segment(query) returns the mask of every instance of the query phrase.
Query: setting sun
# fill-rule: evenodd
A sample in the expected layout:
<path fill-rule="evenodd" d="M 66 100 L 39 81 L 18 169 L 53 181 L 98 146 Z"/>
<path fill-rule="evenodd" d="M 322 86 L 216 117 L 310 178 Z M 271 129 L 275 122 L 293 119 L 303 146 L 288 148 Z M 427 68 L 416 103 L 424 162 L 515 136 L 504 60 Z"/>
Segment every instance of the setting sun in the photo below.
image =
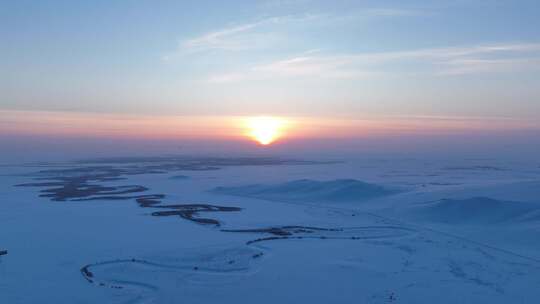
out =
<path fill-rule="evenodd" d="M 255 117 L 247 119 L 246 123 L 248 131 L 248 136 L 263 145 L 268 145 L 272 143 L 276 140 L 283 135 L 283 130 L 286 124 L 285 120 L 280 118 L 270 117 Z"/>

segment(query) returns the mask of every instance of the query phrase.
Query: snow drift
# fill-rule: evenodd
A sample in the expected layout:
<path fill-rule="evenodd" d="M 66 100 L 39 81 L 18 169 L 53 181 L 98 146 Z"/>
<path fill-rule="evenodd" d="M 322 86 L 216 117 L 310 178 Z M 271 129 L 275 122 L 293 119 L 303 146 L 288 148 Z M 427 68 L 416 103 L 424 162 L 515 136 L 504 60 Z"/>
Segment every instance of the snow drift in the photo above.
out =
<path fill-rule="evenodd" d="M 399 190 L 389 188 L 352 179 L 340 179 L 328 181 L 320 181 L 305 179 L 278 184 L 268 185 L 257 184 L 235 187 L 217 187 L 212 191 L 215 193 L 280 201 L 295 202 L 332 202 L 361 201 L 398 193 Z"/>
<path fill-rule="evenodd" d="M 411 218 L 426 221 L 454 224 L 484 224 L 507 223 L 526 222 L 540 219 L 540 204 L 511 201 L 504 201 L 483 197 L 476 197 L 462 200 L 452 199 L 442 199 L 434 202 L 424 203 L 409 208 L 406 212 Z"/>

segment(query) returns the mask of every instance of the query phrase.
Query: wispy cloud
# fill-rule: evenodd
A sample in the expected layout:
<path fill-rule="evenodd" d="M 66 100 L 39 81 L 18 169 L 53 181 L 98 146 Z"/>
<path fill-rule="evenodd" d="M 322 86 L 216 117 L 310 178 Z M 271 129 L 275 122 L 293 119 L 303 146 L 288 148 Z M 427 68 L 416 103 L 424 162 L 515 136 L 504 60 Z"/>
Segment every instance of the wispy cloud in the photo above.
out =
<path fill-rule="evenodd" d="M 261 21 L 261 22 L 245 24 L 228 28 L 204 34 L 204 35 L 191 39 L 187 40 L 181 44 L 182 47 L 188 49 L 219 49 L 232 50 L 244 48 L 246 46 L 243 44 L 239 44 L 237 40 L 231 38 L 241 34 L 245 33 L 258 26 L 264 23 L 266 21 Z"/>
<path fill-rule="evenodd" d="M 245 79 L 246 75 L 245 73 L 225 73 L 223 74 L 217 74 L 210 77 L 209 77 L 208 81 L 211 83 L 227 83 L 240 81 Z"/>
<path fill-rule="evenodd" d="M 424 11 L 407 9 L 391 8 L 372 8 L 364 10 L 363 14 L 364 16 L 379 17 L 394 17 L 415 16 L 422 16 L 428 14 Z"/>
<path fill-rule="evenodd" d="M 375 17 L 390 17 L 413 16 L 423 15 L 425 13 L 420 11 L 392 8 L 368 8 L 352 14 L 339 15 L 329 14 L 310 14 L 290 15 L 270 17 L 264 18 L 253 22 L 226 26 L 179 42 L 177 49 L 161 57 L 166 60 L 181 54 L 192 54 L 214 50 L 225 51 L 238 51 L 254 49 L 264 47 L 270 47 L 276 41 L 271 38 L 276 36 L 290 37 L 289 28 L 295 24 L 302 26 L 311 25 L 318 23 L 322 25 L 330 25 L 338 23 L 348 22 Z M 277 42 L 273 46 L 279 46 Z"/>
<path fill-rule="evenodd" d="M 516 72 L 521 70 L 540 69 L 540 56 L 533 58 L 524 58 L 502 59 L 457 59 L 446 62 L 446 68 L 440 71 L 439 75 L 463 75 L 468 74 L 491 73 L 512 72 Z"/>
<path fill-rule="evenodd" d="M 365 75 L 369 72 L 364 70 L 347 68 L 350 64 L 354 63 L 354 59 L 349 56 L 304 56 L 300 57 L 295 57 L 288 59 L 276 61 L 268 64 L 253 67 L 251 71 L 255 73 L 260 73 L 273 74 L 279 76 L 313 76 L 323 78 L 351 78 Z"/>
<path fill-rule="evenodd" d="M 301 55 L 254 66 L 243 72 L 236 72 L 234 77 L 226 78 L 228 82 L 239 80 L 277 76 L 282 77 L 352 78 L 386 74 L 393 74 L 408 73 L 407 64 L 415 66 L 414 73 L 417 74 L 421 72 L 432 75 L 443 76 L 472 74 L 509 72 L 533 69 L 540 69 L 540 43 L 529 43 L 527 44 L 498 44 L 462 47 L 437 48 L 390 52 L 362 53 L 339 55 L 327 55 L 316 52 L 309 52 Z"/>
<path fill-rule="evenodd" d="M 224 27 L 180 42 L 177 50 L 167 55 L 163 56 L 165 60 L 175 55 L 199 53 L 212 50 L 229 51 L 235 51 L 246 50 L 268 46 L 273 42 L 272 37 L 276 36 L 275 26 L 289 24 L 295 22 L 308 22 L 316 19 L 320 16 L 310 14 L 292 15 L 265 18 L 254 22 Z"/>

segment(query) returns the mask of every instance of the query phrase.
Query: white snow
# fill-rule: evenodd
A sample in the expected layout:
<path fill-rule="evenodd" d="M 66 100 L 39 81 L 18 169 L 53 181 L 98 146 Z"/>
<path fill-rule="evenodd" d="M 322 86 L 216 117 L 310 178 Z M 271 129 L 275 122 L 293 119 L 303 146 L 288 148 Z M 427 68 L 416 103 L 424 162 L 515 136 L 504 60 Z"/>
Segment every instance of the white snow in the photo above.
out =
<path fill-rule="evenodd" d="M 218 187 L 213 190 L 218 193 L 280 201 L 317 202 L 325 202 L 362 201 L 393 194 L 398 193 L 399 190 L 387 188 L 380 186 L 352 179 L 341 179 L 326 181 L 319 181 L 306 179 L 302 179 L 273 185 L 262 185 L 258 184 L 236 187 Z"/>
<path fill-rule="evenodd" d="M 150 188 L 146 193 L 167 194 L 162 204 L 206 204 L 243 208 L 238 212 L 220 212 L 200 214 L 221 221 L 221 226 L 201 225 L 176 216 L 161 217 L 149 216 L 156 209 L 139 207 L 134 200 L 53 201 L 45 197 L 38 197 L 40 188 L 12 187 L 18 184 L 33 182 L 34 173 L 44 167 L 4 167 L 0 179 L 0 250 L 5 249 L 10 253 L 0 257 L 0 303 L 314 303 L 537 303 L 540 298 L 540 216 L 540 167 L 527 161 L 399 159 L 350 160 L 342 164 L 227 166 L 219 170 L 199 171 L 184 170 L 159 174 L 125 175 L 125 179 L 98 183 L 106 186 L 141 185 Z M 86 266 L 92 276 L 85 276 L 81 269 Z"/>
<path fill-rule="evenodd" d="M 504 201 L 483 197 L 476 197 L 462 200 L 450 199 L 443 199 L 432 202 L 422 203 L 412 206 L 407 211 L 411 219 L 455 224 L 467 224 L 484 225 L 507 224 L 517 225 L 521 222 L 526 221 L 540 221 L 540 204 L 523 202 Z"/>

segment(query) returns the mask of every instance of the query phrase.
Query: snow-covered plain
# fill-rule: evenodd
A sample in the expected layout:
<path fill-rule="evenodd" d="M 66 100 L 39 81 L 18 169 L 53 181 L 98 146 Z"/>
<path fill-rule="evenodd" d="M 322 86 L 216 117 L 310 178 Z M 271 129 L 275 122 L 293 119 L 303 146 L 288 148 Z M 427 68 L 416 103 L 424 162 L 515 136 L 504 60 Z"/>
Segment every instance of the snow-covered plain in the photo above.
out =
<path fill-rule="evenodd" d="M 55 164 L 41 164 L 3 167 L 0 182 L 0 250 L 8 250 L 8 254 L 0 257 L 0 303 L 539 303 L 540 293 L 540 166 L 528 162 L 481 159 L 429 160 L 421 159 L 359 159 L 340 162 L 308 162 L 261 158 L 134 158 Z"/>

